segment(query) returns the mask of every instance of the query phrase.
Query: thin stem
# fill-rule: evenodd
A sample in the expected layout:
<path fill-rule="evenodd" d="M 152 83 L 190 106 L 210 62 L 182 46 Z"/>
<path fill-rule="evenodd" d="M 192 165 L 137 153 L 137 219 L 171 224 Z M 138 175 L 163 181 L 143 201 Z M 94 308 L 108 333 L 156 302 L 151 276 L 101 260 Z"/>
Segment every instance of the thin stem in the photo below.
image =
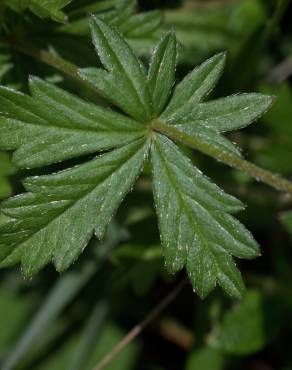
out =
<path fill-rule="evenodd" d="M 178 295 L 185 286 L 187 282 L 186 278 L 178 284 L 154 309 L 138 324 L 109 352 L 99 363 L 93 370 L 101 370 L 105 368 L 116 356 L 119 353 L 135 338 L 144 330 L 147 325 L 151 322 L 171 303 Z"/>
<path fill-rule="evenodd" d="M 173 126 L 167 125 L 159 121 L 155 121 L 152 126 L 154 130 L 182 143 L 187 145 L 224 163 L 235 169 L 240 170 L 259 181 L 260 181 L 280 191 L 288 193 L 292 196 L 292 182 L 258 166 L 245 160 L 238 156 L 222 150 L 202 142 L 196 138 L 180 131 Z"/>
<path fill-rule="evenodd" d="M 264 41 L 267 41 L 278 26 L 285 12 L 288 7 L 291 0 L 278 0 L 275 6 L 275 8 L 272 16 L 268 22 L 267 23 L 266 28 L 264 34 Z"/>
<path fill-rule="evenodd" d="M 86 81 L 81 78 L 79 74 L 79 68 L 72 63 L 60 57 L 45 50 L 39 49 L 32 45 L 22 40 L 13 37 L 9 37 L 0 40 L 6 44 L 10 47 L 16 51 L 31 57 L 60 71 L 64 74 L 70 77 L 77 82 L 81 83 L 89 89 L 94 92 L 98 99 L 98 103 L 102 105 L 105 103 L 93 85 Z"/>
<path fill-rule="evenodd" d="M 26 55 L 33 57 L 33 58 L 54 68 L 79 81 L 85 82 L 81 78 L 78 73 L 78 67 L 71 63 L 61 58 L 56 55 L 44 50 L 39 49 L 21 40 L 17 39 L 13 37 L 6 38 L 6 40 L 10 47 L 15 50 Z"/>

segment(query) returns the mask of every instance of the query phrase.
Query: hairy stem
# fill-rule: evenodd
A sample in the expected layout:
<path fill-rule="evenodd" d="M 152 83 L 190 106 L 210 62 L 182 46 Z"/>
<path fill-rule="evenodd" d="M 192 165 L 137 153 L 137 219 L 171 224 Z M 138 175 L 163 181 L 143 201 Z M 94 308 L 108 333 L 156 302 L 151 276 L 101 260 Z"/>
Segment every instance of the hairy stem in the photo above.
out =
<path fill-rule="evenodd" d="M 151 322 L 171 303 L 178 295 L 188 282 L 186 278 L 180 282 L 160 303 L 138 324 L 109 352 L 99 363 L 93 370 L 101 370 L 105 368 L 116 356 L 119 353 L 136 337 L 144 330 L 147 325 Z"/>
<path fill-rule="evenodd" d="M 152 127 L 156 131 L 165 135 L 172 139 L 176 140 L 193 148 L 226 164 L 231 167 L 244 172 L 258 181 L 260 181 L 280 191 L 288 193 L 292 196 L 292 182 L 258 166 L 236 155 L 221 150 L 208 144 L 202 142 L 194 137 L 180 131 L 173 126 L 165 124 L 159 121 L 154 121 Z"/>

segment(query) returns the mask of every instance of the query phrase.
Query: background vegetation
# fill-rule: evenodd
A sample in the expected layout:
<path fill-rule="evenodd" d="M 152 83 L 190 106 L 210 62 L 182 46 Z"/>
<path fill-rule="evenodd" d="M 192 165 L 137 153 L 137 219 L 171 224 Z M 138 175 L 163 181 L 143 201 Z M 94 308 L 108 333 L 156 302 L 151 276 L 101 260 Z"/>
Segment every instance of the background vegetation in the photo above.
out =
<path fill-rule="evenodd" d="M 195 163 L 222 188 L 241 199 L 249 207 L 238 216 L 253 234 L 262 248 L 262 256 L 254 261 L 242 261 L 240 267 L 248 288 L 243 301 L 233 301 L 218 289 L 203 301 L 194 294 L 190 285 L 183 284 L 184 275 L 170 276 L 165 271 L 147 169 L 111 224 L 105 240 L 101 243 L 94 239 L 76 264 L 60 276 L 50 266 L 31 280 L 25 280 L 18 268 L 0 271 L 0 368 L 4 370 L 64 370 L 92 370 L 135 325 L 157 309 L 161 303 L 167 307 L 106 366 L 107 370 L 200 370 L 247 369 L 253 370 L 292 369 L 291 339 L 292 327 L 292 228 L 291 197 L 270 188 L 197 152 L 189 151 Z M 146 63 L 154 45 L 167 30 L 174 29 L 180 42 L 178 78 L 182 77 L 196 65 L 219 51 L 227 50 L 227 68 L 213 96 L 222 96 L 239 92 L 263 92 L 278 96 L 272 109 L 257 123 L 242 131 L 231 133 L 230 138 L 240 146 L 248 159 L 288 178 L 292 176 L 292 48 L 291 5 L 288 0 L 233 0 L 139 1 L 137 15 L 133 14 L 132 1 L 54 0 L 51 7 L 44 1 L 3 0 L 0 4 L 0 83 L 27 93 L 28 76 L 32 74 L 53 82 L 87 99 L 95 101 L 95 97 L 76 77 L 72 64 L 82 67 L 96 65 L 96 56 L 90 42 L 88 13 L 99 14 L 116 25 Z M 9 153 L 0 152 L 0 198 L 3 199 L 22 190 L 20 181 L 29 171 L 16 171 L 11 162 Z M 65 66 L 60 57 L 67 61 Z"/>

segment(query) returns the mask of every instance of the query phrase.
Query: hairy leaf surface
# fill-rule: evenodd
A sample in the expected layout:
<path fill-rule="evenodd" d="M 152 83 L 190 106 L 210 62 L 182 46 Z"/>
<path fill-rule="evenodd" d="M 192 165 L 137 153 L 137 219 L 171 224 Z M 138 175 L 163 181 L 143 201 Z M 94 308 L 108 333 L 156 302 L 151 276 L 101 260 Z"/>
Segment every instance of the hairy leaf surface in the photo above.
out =
<path fill-rule="evenodd" d="M 226 194 L 202 175 L 169 139 L 157 134 L 152 149 L 154 193 L 159 221 L 162 242 L 164 246 L 167 269 L 174 274 L 186 265 L 190 279 L 198 294 L 204 297 L 214 288 L 217 282 L 232 296 L 241 297 L 244 286 L 240 274 L 230 256 L 249 258 L 256 257 L 260 253 L 257 244 L 247 230 L 236 220 L 228 214 L 242 209 L 242 204 L 236 199 Z"/>
<path fill-rule="evenodd" d="M 225 53 L 217 54 L 195 69 L 173 89 L 177 56 L 177 42 L 174 33 L 167 33 L 158 44 L 151 59 L 148 71 L 116 29 L 101 19 L 93 18 L 91 24 L 94 44 L 104 69 L 87 68 L 80 71 L 80 76 L 95 87 L 114 107 L 105 109 L 89 103 L 53 85 L 36 78 L 30 80 L 30 96 L 2 87 L 0 89 L 0 149 L 14 151 L 13 160 L 18 167 L 27 168 L 39 167 L 88 154 L 104 151 L 103 155 L 70 169 L 51 175 L 29 178 L 23 182 L 27 193 L 7 200 L 1 206 L 0 243 L 0 257 L 2 267 L 21 262 L 26 275 L 31 275 L 51 261 L 60 272 L 74 262 L 94 233 L 101 239 L 110 219 L 139 175 L 148 152 L 151 148 L 154 196 L 167 269 L 173 274 L 185 266 L 194 289 L 203 298 L 218 284 L 231 296 L 240 298 L 244 290 L 244 283 L 232 257 L 253 258 L 259 255 L 259 247 L 249 232 L 231 214 L 243 209 L 242 203 L 232 196 L 225 193 L 202 174 L 168 137 L 159 133 L 159 124 L 168 125 L 177 133 L 177 139 L 185 133 L 204 146 L 239 155 L 239 150 L 221 133 L 244 127 L 262 115 L 271 104 L 273 98 L 258 94 L 241 94 L 206 102 L 204 100 L 214 87 L 223 70 L 225 59 Z M 125 19 L 134 13 L 133 0 L 127 0 L 123 6 Z M 117 27 L 121 20 L 115 18 L 115 13 L 108 13 L 111 23 Z M 130 33 L 131 27 L 123 31 Z"/>
<path fill-rule="evenodd" d="M 2 267 L 18 262 L 22 262 L 25 275 L 31 275 L 52 260 L 59 271 L 66 269 L 78 256 L 82 251 L 95 230 L 97 237 L 102 238 L 108 223 L 126 194 L 133 185 L 142 168 L 149 146 L 139 139 L 138 141 L 111 152 L 79 166 L 52 175 L 28 178 L 24 183 L 25 188 L 29 193 L 14 197 L 2 203 L 1 210 L 9 219 L 0 226 L 0 238 Z"/>
<path fill-rule="evenodd" d="M 174 35 L 170 33 L 160 42 L 155 50 L 151 60 L 148 74 L 149 84 L 149 88 L 152 95 L 153 107 L 153 113 L 156 115 L 160 114 L 162 110 L 163 110 L 172 91 L 175 79 L 176 57 L 177 43 L 176 39 Z"/>
<path fill-rule="evenodd" d="M 170 103 L 160 117 L 161 120 L 176 127 L 180 131 L 194 137 L 198 138 L 202 143 L 216 147 L 221 150 L 229 152 L 233 154 L 241 155 L 239 149 L 219 133 L 238 129 L 247 126 L 266 112 L 271 105 L 273 100 L 270 96 L 259 94 L 241 94 L 206 102 L 201 101 L 211 92 L 222 73 L 225 62 L 225 53 L 220 53 L 211 58 L 199 66 L 177 85 Z"/>
<path fill-rule="evenodd" d="M 210 93 L 215 86 L 221 75 L 224 67 L 226 58 L 225 53 L 220 53 L 209 59 L 196 68 L 183 79 L 176 87 L 172 98 L 161 118 L 171 120 L 169 119 L 175 120 L 183 118 L 193 110 L 194 104 L 198 103 Z"/>
<path fill-rule="evenodd" d="M 93 18 L 91 23 L 93 40 L 95 47 L 100 59 L 106 70 L 90 68 L 91 69 L 83 69 L 80 73 L 81 77 L 93 84 L 100 92 L 103 96 L 123 110 L 123 111 L 139 121 L 145 122 L 150 118 L 151 110 L 151 101 L 147 83 L 145 70 L 133 51 L 120 35 L 104 22 L 97 18 Z"/>
<path fill-rule="evenodd" d="M 131 119 L 118 113 L 87 103 L 63 90 L 36 78 L 30 80 L 31 97 L 7 88 L 0 87 L 0 103 L 1 107 L 0 128 L 1 132 L 0 141 L 0 148 L 6 150 L 17 150 L 14 154 L 14 161 L 19 167 L 28 168 L 34 168 L 105 149 L 115 148 L 140 137 L 145 133 L 142 125 Z"/>

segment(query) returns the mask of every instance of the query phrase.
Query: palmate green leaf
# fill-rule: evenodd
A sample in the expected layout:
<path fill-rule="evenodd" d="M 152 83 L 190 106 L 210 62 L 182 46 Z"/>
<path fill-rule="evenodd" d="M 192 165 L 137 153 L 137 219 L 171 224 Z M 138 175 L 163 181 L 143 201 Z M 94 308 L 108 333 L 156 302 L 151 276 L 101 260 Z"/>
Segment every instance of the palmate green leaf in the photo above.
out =
<path fill-rule="evenodd" d="M 5 88 L 0 88 L 0 149 L 15 150 L 14 162 L 17 166 L 27 168 L 38 167 L 87 154 L 107 150 L 105 154 L 71 169 L 51 175 L 29 178 L 23 182 L 28 193 L 10 199 L 2 204 L 1 209 L 5 218 L 0 227 L 0 256 L 3 266 L 9 266 L 21 261 L 25 275 L 31 275 L 51 261 L 59 271 L 64 270 L 78 257 L 94 232 L 101 239 L 110 219 L 142 170 L 148 150 L 151 154 L 154 194 L 167 270 L 174 273 L 185 267 L 194 288 L 200 296 L 204 297 L 218 284 L 231 296 L 240 298 L 244 290 L 244 283 L 232 257 L 251 258 L 259 256 L 259 247 L 249 232 L 231 214 L 243 209 L 242 203 L 230 195 L 226 194 L 204 176 L 176 146 L 169 138 L 157 132 L 157 122 L 172 126 L 181 132 L 186 132 L 197 140 L 224 151 L 239 152 L 221 133 L 246 126 L 266 111 L 273 99 L 264 95 L 252 94 L 237 95 L 208 102 L 203 101 L 214 87 L 223 70 L 225 55 L 221 53 L 208 60 L 193 71 L 173 90 L 177 55 L 177 42 L 174 33 L 166 34 L 156 48 L 151 59 L 148 71 L 116 29 L 97 18 L 93 18 L 91 24 L 93 41 L 104 69 L 87 68 L 80 71 L 80 76 L 94 87 L 116 107 L 106 109 L 94 106 L 50 84 L 35 78 L 30 81 L 31 97 Z M 133 11 L 129 5 L 129 14 Z"/>
<path fill-rule="evenodd" d="M 0 118 L 0 148 L 4 150 L 16 150 L 13 157 L 13 161 L 18 167 L 27 168 L 38 167 L 101 150 L 113 148 L 120 146 L 144 135 L 145 129 L 141 124 L 127 117 L 104 108 L 87 103 L 63 90 L 36 78 L 31 78 L 30 83 L 31 97 L 7 88 L 0 87 L 0 103 L 2 116 Z"/>
<path fill-rule="evenodd" d="M 67 18 L 62 9 L 72 1 L 70 0 L 6 0 L 6 5 L 14 10 L 18 11 L 22 11 L 26 9 L 30 9 L 33 13 L 42 18 L 50 18 L 58 22 L 66 22 Z"/>
<path fill-rule="evenodd" d="M 31 275 L 53 260 L 57 270 L 62 271 L 72 264 L 85 247 L 94 231 L 99 238 L 103 237 L 106 227 L 112 216 L 127 193 L 134 183 L 142 168 L 149 145 L 141 139 L 135 142 L 71 169 L 52 175 L 28 178 L 24 183 L 24 188 L 30 192 L 13 198 L 1 204 L 1 210 L 8 218 L 7 222 L 0 225 L 1 266 L 8 266 L 21 261 L 25 275 Z"/>

